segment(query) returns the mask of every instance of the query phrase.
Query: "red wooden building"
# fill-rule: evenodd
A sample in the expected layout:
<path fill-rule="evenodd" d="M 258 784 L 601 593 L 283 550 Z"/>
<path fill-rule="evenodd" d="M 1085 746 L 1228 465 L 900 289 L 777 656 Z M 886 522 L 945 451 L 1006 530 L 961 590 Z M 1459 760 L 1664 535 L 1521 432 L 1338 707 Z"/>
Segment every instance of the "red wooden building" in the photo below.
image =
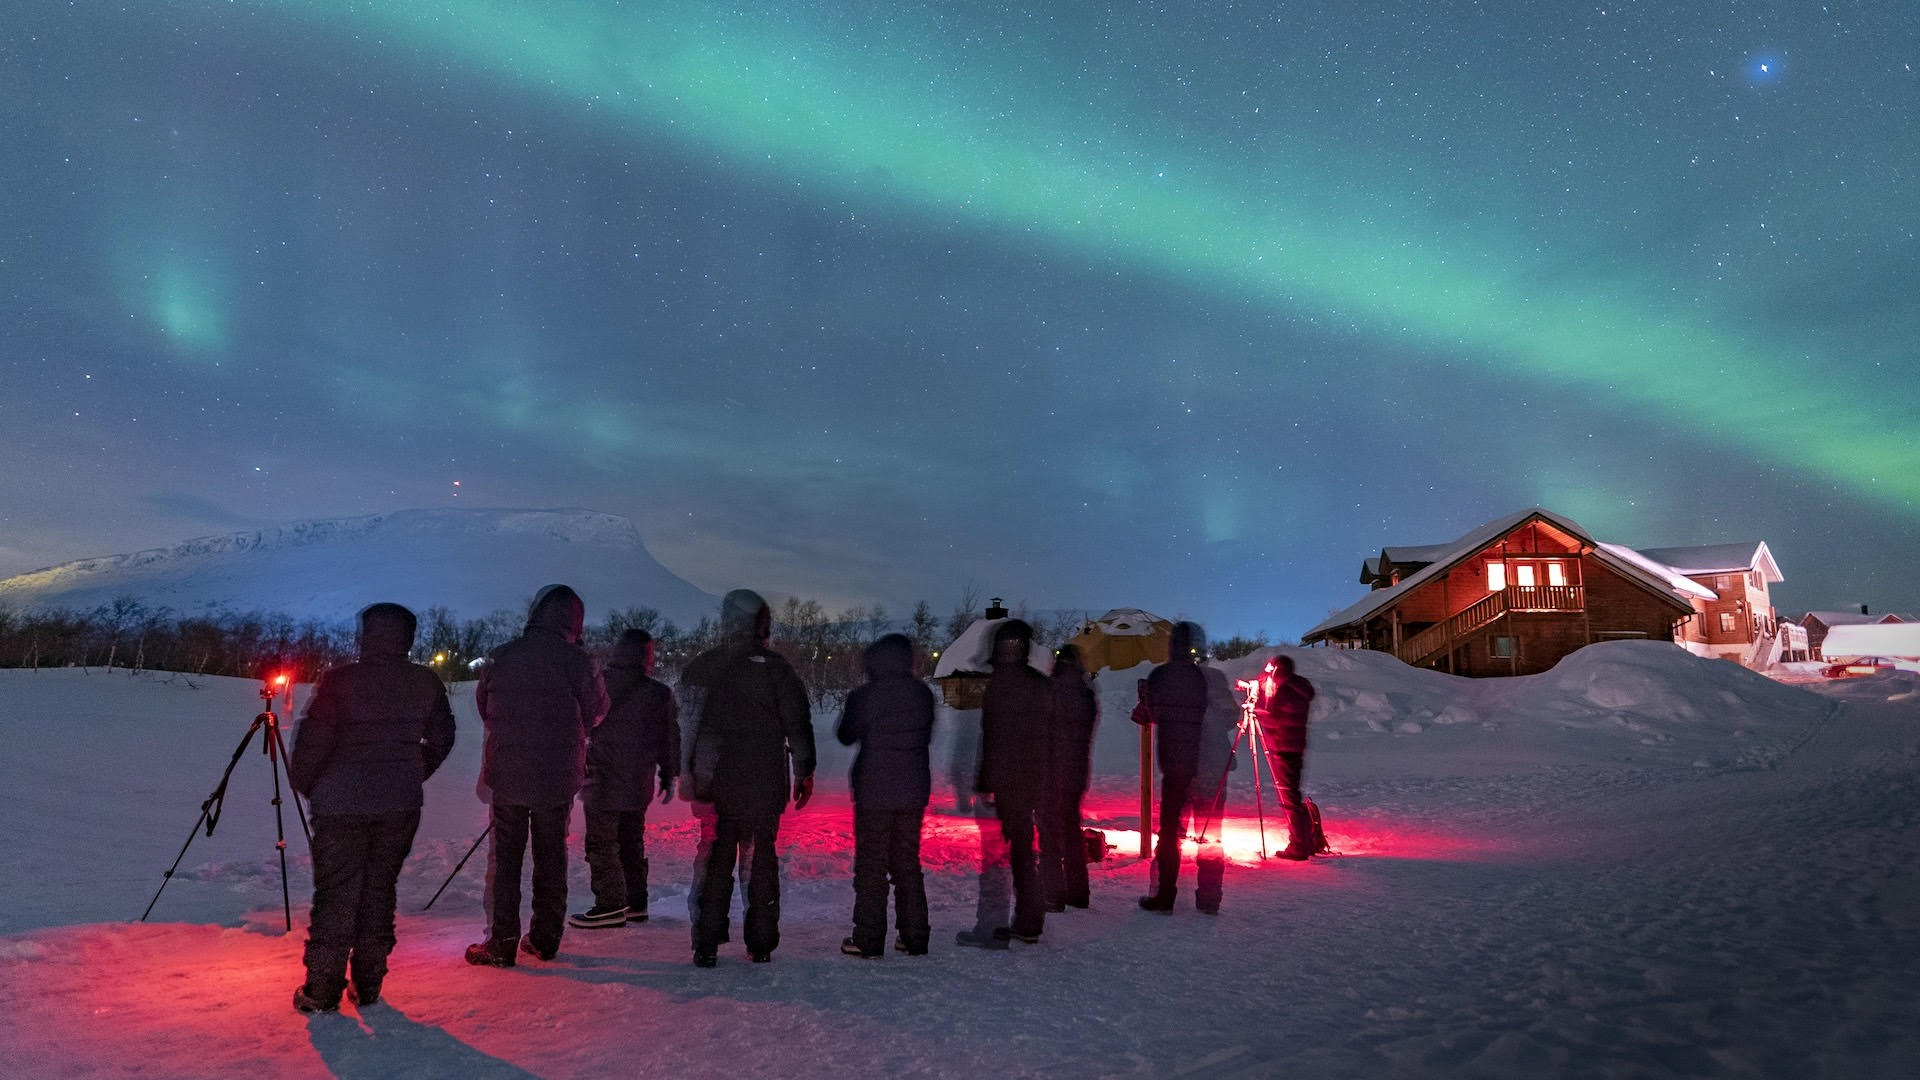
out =
<path fill-rule="evenodd" d="M 1537 506 L 1482 525 L 1449 544 L 1386 548 L 1363 566 L 1361 580 L 1373 588 L 1367 597 L 1321 622 L 1303 635 L 1302 642 L 1388 651 L 1410 664 L 1471 676 L 1528 674 L 1548 670 L 1564 656 L 1592 642 L 1619 639 L 1675 640 L 1677 628 L 1695 614 L 1695 600 L 1714 601 L 1717 594 L 1632 549 L 1597 541 L 1577 522 Z"/>
<path fill-rule="evenodd" d="M 1785 580 L 1764 540 L 1703 546 L 1639 549 L 1642 555 L 1694 581 L 1712 593 L 1712 599 L 1695 598 L 1696 618 L 1686 623 L 1676 640 L 1696 655 L 1728 659 L 1756 669 L 1766 668 L 1781 658 L 1787 638 L 1780 633 L 1769 586 Z"/>

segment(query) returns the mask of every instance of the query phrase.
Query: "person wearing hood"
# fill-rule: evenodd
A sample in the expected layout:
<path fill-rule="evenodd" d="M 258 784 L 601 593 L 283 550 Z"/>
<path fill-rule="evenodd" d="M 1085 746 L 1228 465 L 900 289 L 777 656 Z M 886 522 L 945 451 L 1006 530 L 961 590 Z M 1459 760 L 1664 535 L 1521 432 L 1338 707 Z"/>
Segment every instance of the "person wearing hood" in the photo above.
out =
<path fill-rule="evenodd" d="M 1316 692 L 1310 681 L 1296 673 L 1293 658 L 1279 653 L 1272 658 L 1263 673 L 1255 710 L 1281 804 L 1288 818 L 1289 844 L 1277 857 L 1294 861 L 1305 861 L 1313 855 L 1315 829 L 1302 792 L 1302 781 L 1309 709 Z"/>
<path fill-rule="evenodd" d="M 994 628 L 991 658 L 992 671 L 984 691 L 982 707 L 982 746 L 975 792 L 992 795 L 1007 850 L 1015 897 L 1012 926 L 994 929 L 992 939 L 1037 943 L 1043 931 L 1046 904 L 1035 853 L 1039 809 L 1051 767 L 1051 735 L 1054 691 L 1049 680 L 1029 664 L 1033 631 L 1024 620 L 1010 619 Z M 961 933 L 957 940 L 961 945 L 993 947 L 980 939 L 977 931 Z"/>
<path fill-rule="evenodd" d="M 609 702 L 601 677 L 581 644 L 586 609 L 580 597 L 566 585 L 549 585 L 535 597 L 523 635 L 493 650 L 482 667 L 474 699 L 485 728 L 481 781 L 491 794 L 490 876 L 487 891 L 490 907 L 488 939 L 467 948 L 466 961 L 479 966 L 514 966 L 516 939 L 521 953 L 548 961 L 557 953 L 566 922 L 566 838 L 573 801 L 585 778 L 587 735 L 606 712 Z M 530 841 L 532 852 L 532 919 L 525 937 L 521 937 L 521 878 Z"/>
<path fill-rule="evenodd" d="M 398 604 L 378 603 L 359 614 L 359 660 L 322 674 L 297 728 L 286 766 L 292 787 L 309 801 L 314 894 L 305 953 L 306 980 L 294 993 L 294 1007 L 307 1012 L 336 1010 L 344 990 L 363 1008 L 377 1002 L 395 939 L 396 882 L 420 821 L 423 782 L 445 761 L 455 743 L 455 726 L 445 686 L 431 669 L 407 661 L 417 625 L 413 613 Z"/>
<path fill-rule="evenodd" d="M 582 801 L 586 825 L 585 848 L 594 900 L 591 910 L 568 917 L 570 926 L 585 929 L 616 927 L 646 921 L 648 910 L 648 865 L 645 852 L 645 815 L 654 795 L 656 776 L 662 798 L 670 798 L 680 761 L 678 709 L 672 690 L 651 676 L 655 660 L 655 641 L 645 629 L 627 629 L 617 641 L 603 677 L 611 704 L 605 718 L 590 733 Z"/>
<path fill-rule="evenodd" d="M 778 945 L 779 887 L 776 842 L 779 820 L 790 798 L 796 809 L 804 808 L 812 795 L 815 747 L 806 687 L 785 658 L 770 648 L 771 614 L 763 599 L 749 590 L 734 590 L 723 599 L 722 642 L 692 660 L 681 680 L 698 691 L 700 703 L 691 756 L 692 798 L 713 805 L 714 839 L 704 866 L 694 934 L 695 965 L 714 967 L 718 946 L 728 939 L 735 860 L 748 860 L 744 938 L 751 960 L 767 963 Z"/>
<path fill-rule="evenodd" d="M 931 690 L 915 674 L 911 639 L 898 633 L 885 635 L 868 647 L 863 658 L 868 681 L 849 694 L 835 734 L 842 745 L 859 746 L 849 780 L 855 806 L 854 933 L 841 945 L 844 953 L 870 958 L 884 955 L 889 881 L 894 895 L 899 950 L 910 955 L 925 955 L 929 944 L 928 908 L 920 856 L 922 820 L 931 795 L 930 749 L 936 704 Z"/>
<path fill-rule="evenodd" d="M 1067 643 L 1057 651 L 1051 677 L 1054 705 L 1050 730 L 1050 766 L 1040 812 L 1040 865 L 1048 912 L 1059 912 L 1071 907 L 1086 909 L 1091 903 L 1081 804 L 1090 781 L 1092 745 L 1098 722 L 1098 704 L 1076 646 Z"/>
<path fill-rule="evenodd" d="M 1209 679 L 1200 662 L 1205 645 L 1202 631 L 1194 622 L 1176 622 L 1169 635 L 1169 660 L 1151 670 L 1143 693 L 1147 709 L 1136 711 L 1136 716 L 1147 715 L 1156 729 L 1156 747 L 1162 778 L 1152 891 L 1139 899 L 1140 908 L 1170 914 L 1177 892 L 1184 822 L 1192 805 L 1210 702 Z"/>

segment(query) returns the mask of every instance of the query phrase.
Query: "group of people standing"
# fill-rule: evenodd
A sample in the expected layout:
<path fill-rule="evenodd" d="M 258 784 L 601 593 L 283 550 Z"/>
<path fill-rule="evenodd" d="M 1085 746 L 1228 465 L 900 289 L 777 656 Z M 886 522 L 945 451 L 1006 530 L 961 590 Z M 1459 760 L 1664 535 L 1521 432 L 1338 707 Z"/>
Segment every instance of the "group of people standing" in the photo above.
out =
<path fill-rule="evenodd" d="M 602 672 L 581 645 L 586 608 L 573 589 L 555 584 L 537 594 L 523 634 L 489 654 L 474 693 L 486 734 L 478 793 L 490 804 L 486 937 L 465 951 L 469 964 L 503 967 L 556 956 L 565 926 L 594 930 L 647 921 L 645 815 L 654 799 L 684 798 L 701 826 L 688 901 L 694 964 L 711 968 L 728 939 L 736 866 L 745 886 L 744 945 L 752 962 L 768 962 L 779 943 L 778 826 L 786 807 L 803 808 L 812 797 L 816 756 L 807 689 L 789 663 L 770 647 L 771 609 L 750 590 L 734 590 L 723 600 L 720 642 L 688 663 L 675 690 L 653 678 L 654 644 L 643 629 L 623 633 Z M 399 604 L 376 604 L 360 613 L 360 660 L 324 673 L 296 730 L 288 766 L 294 788 L 311 802 L 315 893 L 297 1009 L 336 1010 L 343 995 L 365 1007 L 378 999 L 394 939 L 395 884 L 419 823 L 422 786 L 452 750 L 455 728 L 444 685 L 430 669 L 408 662 L 416 619 Z M 995 625 L 975 771 L 962 802 L 984 819 L 979 917 L 956 943 L 990 950 L 1041 939 L 1046 914 L 1091 905 L 1080 805 L 1088 787 L 1098 704 L 1076 650 L 1064 646 L 1046 675 L 1031 664 L 1033 630 L 1019 619 Z M 916 673 L 910 639 L 890 633 L 867 648 L 866 683 L 849 694 L 834 735 L 858 751 L 851 771 L 855 841 L 853 930 L 841 951 L 866 958 L 884 955 L 891 893 L 898 952 L 924 956 L 931 939 L 919 843 L 930 796 L 935 696 Z M 1173 908 L 1184 819 L 1215 823 L 1223 802 L 1239 705 L 1223 674 L 1203 664 L 1197 626 L 1176 625 L 1171 659 L 1146 678 L 1134 720 L 1156 726 L 1163 781 L 1156 885 L 1139 905 L 1165 913 Z M 1269 665 L 1260 715 L 1282 723 L 1268 735 L 1298 848 L 1305 835 L 1297 783 L 1310 685 Z M 593 906 L 567 916 L 566 834 L 575 796 L 582 799 Z M 1203 849 L 1197 907 L 1217 913 L 1224 865 L 1215 844 Z M 530 849 L 533 915 L 522 935 L 521 883 Z M 1299 739 L 1277 738 L 1289 715 L 1296 715 Z"/>

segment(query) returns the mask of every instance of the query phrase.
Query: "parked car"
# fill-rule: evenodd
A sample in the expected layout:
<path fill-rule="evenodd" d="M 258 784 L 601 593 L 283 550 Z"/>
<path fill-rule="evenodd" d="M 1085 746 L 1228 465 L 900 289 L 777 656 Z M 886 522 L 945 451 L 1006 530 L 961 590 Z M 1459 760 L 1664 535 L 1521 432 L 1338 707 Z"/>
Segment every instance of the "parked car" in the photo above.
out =
<path fill-rule="evenodd" d="M 1832 664 L 1826 667 L 1823 673 L 1826 678 L 1835 679 L 1863 677 L 1896 670 L 1908 666 L 1890 658 L 1878 656 L 1864 656 L 1846 662 Z"/>

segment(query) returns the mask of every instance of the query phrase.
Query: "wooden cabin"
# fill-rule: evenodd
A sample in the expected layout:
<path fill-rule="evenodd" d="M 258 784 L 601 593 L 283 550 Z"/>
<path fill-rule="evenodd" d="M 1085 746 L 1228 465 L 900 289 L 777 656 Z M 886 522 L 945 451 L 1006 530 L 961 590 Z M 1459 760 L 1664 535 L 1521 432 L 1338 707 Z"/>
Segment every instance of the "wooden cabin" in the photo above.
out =
<path fill-rule="evenodd" d="M 1702 546 L 1639 549 L 1640 554 L 1684 576 L 1713 593 L 1713 599 L 1694 598 L 1695 618 L 1685 623 L 1676 641 L 1697 655 L 1728 659 L 1756 669 L 1768 667 L 1792 650 L 1784 648 L 1791 636 L 1780 634 L 1769 586 L 1785 579 L 1764 541 Z"/>
<path fill-rule="evenodd" d="M 1915 621 L 1913 616 L 1893 613 L 1871 614 L 1863 604 L 1859 612 L 1845 611 L 1816 611 L 1806 613 L 1800 620 L 1800 625 L 1806 629 L 1808 650 L 1812 659 L 1823 659 L 1825 638 L 1833 627 L 1845 625 L 1860 625 L 1893 624 Z"/>
<path fill-rule="evenodd" d="M 1538 507 L 1484 524 L 1449 544 L 1386 548 L 1362 567 L 1362 582 L 1373 587 L 1368 596 L 1309 630 L 1301 641 L 1390 652 L 1409 664 L 1470 676 L 1520 675 L 1547 671 L 1568 653 L 1595 641 L 1623 639 L 1674 640 L 1679 626 L 1695 615 L 1695 600 L 1712 600 L 1716 594 L 1631 549 L 1599 542 L 1575 521 Z"/>

